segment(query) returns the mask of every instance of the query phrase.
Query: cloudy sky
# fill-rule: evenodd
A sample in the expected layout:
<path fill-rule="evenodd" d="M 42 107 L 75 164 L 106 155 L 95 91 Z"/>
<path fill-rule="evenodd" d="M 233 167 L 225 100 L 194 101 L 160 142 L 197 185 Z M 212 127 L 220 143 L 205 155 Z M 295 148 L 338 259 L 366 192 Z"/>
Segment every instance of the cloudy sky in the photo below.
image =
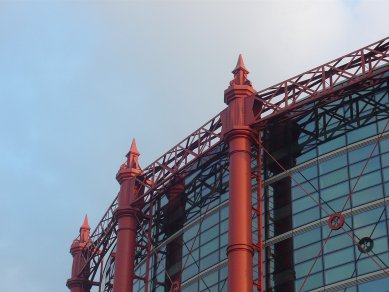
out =
<path fill-rule="evenodd" d="M 255 2 L 233 1 L 45 1 L 0 1 L 0 258 L 0 292 L 69 291 L 64 285 L 70 274 L 71 262 L 69 248 L 87 212 L 93 229 L 119 190 L 115 175 L 129 148 L 132 138 L 136 137 L 142 165 L 147 165 L 224 108 L 223 91 L 228 84 L 239 53 L 243 53 L 246 65 L 251 72 L 250 79 L 258 90 L 388 36 L 389 1 L 359 0 L 259 1 Z"/>

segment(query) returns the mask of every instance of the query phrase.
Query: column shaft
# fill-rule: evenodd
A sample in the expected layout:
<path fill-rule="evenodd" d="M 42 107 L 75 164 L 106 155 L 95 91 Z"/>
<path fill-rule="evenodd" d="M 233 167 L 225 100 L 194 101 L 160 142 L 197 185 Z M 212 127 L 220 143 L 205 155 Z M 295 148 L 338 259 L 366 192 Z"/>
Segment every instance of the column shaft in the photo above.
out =
<path fill-rule="evenodd" d="M 230 194 L 229 209 L 229 242 L 227 250 L 228 258 L 228 291 L 233 292 L 237 291 L 244 292 L 249 292 L 253 291 L 253 259 L 251 213 L 252 209 L 251 202 L 251 157 L 250 152 L 251 144 L 249 132 L 242 131 L 238 131 L 232 134 L 229 140 L 230 164 L 230 171 L 229 190 Z"/>
<path fill-rule="evenodd" d="M 131 207 L 130 206 L 135 196 L 135 178 L 126 179 L 122 182 L 119 198 L 118 208 L 115 215 L 118 219 L 118 230 L 116 252 L 115 262 L 114 287 L 114 292 L 133 292 L 134 267 L 136 242 L 136 232 L 138 224 L 137 215 L 137 210 Z"/>

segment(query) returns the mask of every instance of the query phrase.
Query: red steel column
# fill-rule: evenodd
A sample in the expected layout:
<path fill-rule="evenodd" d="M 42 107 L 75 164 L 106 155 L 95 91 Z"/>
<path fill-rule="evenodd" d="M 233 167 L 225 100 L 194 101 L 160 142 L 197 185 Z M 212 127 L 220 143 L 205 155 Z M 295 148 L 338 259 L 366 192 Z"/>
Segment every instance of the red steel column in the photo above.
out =
<path fill-rule="evenodd" d="M 237 291 L 242 292 L 249 292 L 253 291 L 253 254 L 254 252 L 252 242 L 252 221 L 251 216 L 252 212 L 251 175 L 251 145 L 255 140 L 256 133 L 248 126 L 247 119 L 247 97 L 251 96 L 255 91 L 247 77 L 248 71 L 244 66 L 242 57 L 240 54 L 236 68 L 233 71 L 234 77 L 224 95 L 228 107 L 222 114 L 223 133 L 225 141 L 229 143 L 230 166 L 229 189 L 230 196 L 229 205 L 229 234 L 227 251 L 228 259 L 228 291 L 233 292 Z"/>
<path fill-rule="evenodd" d="M 91 287 L 91 283 L 88 279 L 88 268 L 82 275 L 80 273 L 86 262 L 86 260 L 82 253 L 84 248 L 87 247 L 90 242 L 89 240 L 90 228 L 87 216 L 85 216 L 84 222 L 80 228 L 80 232 L 79 239 L 75 239 L 71 245 L 70 252 L 73 257 L 73 262 L 72 267 L 71 278 L 67 280 L 67 286 L 71 292 L 89 292 Z"/>
<path fill-rule="evenodd" d="M 141 173 L 138 161 L 139 153 L 136 148 L 135 140 L 133 140 L 130 152 L 127 155 L 127 163 L 121 166 L 116 177 L 121 186 L 118 199 L 118 207 L 114 214 L 118 221 L 118 228 L 116 252 L 115 262 L 114 283 L 113 292 L 133 292 L 134 267 L 136 242 L 136 232 L 138 225 L 138 217 L 140 214 L 140 210 L 132 207 L 131 204 L 136 198 L 136 191 L 135 176 Z"/>

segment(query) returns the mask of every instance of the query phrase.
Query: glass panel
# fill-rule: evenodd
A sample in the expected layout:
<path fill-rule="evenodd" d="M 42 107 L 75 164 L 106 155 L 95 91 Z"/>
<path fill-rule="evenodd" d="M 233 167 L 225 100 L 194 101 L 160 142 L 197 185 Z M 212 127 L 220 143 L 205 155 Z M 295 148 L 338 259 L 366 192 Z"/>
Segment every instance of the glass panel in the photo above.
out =
<path fill-rule="evenodd" d="M 354 187 L 354 191 L 356 191 L 381 183 L 381 176 L 380 171 L 376 171 L 371 173 L 362 175 L 358 182 L 357 183 L 357 178 L 352 179 L 350 182 L 351 188 L 353 189 Z M 355 188 L 355 184 L 357 184 L 356 186 Z"/>
<path fill-rule="evenodd" d="M 350 132 L 347 134 L 348 142 L 349 143 L 353 143 L 357 141 L 365 139 L 369 137 L 377 134 L 377 127 L 375 123 L 364 127 L 359 128 Z"/>
<path fill-rule="evenodd" d="M 347 279 L 351 277 L 354 271 L 354 263 L 348 263 L 350 264 L 343 265 L 336 268 L 325 271 L 325 281 L 327 285 L 330 284 L 343 280 Z"/>
<path fill-rule="evenodd" d="M 320 211 L 319 207 L 315 207 L 299 213 L 293 216 L 293 224 L 294 228 L 295 228 L 314 221 L 320 219 Z"/>
<path fill-rule="evenodd" d="M 354 207 L 364 204 L 368 202 L 374 201 L 383 197 L 383 192 L 382 187 L 383 186 L 380 185 L 373 187 L 360 191 L 356 192 L 354 192 L 351 198 Z"/>
<path fill-rule="evenodd" d="M 359 292 L 364 292 L 381 291 L 385 291 L 388 289 L 389 285 L 389 277 L 384 277 L 386 278 L 374 281 L 359 285 L 358 288 Z"/>
<path fill-rule="evenodd" d="M 324 257 L 325 270 L 348 262 L 354 261 L 354 249 L 351 247 L 344 249 L 328 254 L 327 253 Z"/>
<path fill-rule="evenodd" d="M 338 156 L 331 159 L 327 161 L 325 161 L 319 164 L 320 173 L 323 174 L 324 174 L 339 168 L 344 167 L 347 165 L 347 158 L 346 154 L 345 154 Z"/>
<path fill-rule="evenodd" d="M 344 181 L 348 179 L 348 175 L 347 168 L 343 168 L 338 170 L 337 170 L 327 174 L 320 176 L 320 184 L 321 188 L 324 188 L 338 183 L 342 181 Z"/>
<path fill-rule="evenodd" d="M 318 147 L 320 156 L 321 155 L 327 153 L 331 151 L 342 147 L 346 145 L 346 141 L 345 136 L 341 136 L 337 138 L 329 141 L 323 144 Z"/>
<path fill-rule="evenodd" d="M 321 239 L 320 228 L 317 228 L 299 235 L 294 236 L 294 245 L 295 249 L 296 249 L 309 244 L 320 240 Z"/>

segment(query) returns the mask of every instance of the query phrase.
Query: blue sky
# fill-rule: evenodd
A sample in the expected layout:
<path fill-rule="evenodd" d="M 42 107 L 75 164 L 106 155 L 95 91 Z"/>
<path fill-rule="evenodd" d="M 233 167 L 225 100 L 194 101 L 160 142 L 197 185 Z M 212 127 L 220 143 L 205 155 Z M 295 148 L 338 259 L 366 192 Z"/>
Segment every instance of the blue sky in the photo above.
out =
<path fill-rule="evenodd" d="M 243 53 L 247 68 L 251 71 L 250 78 L 257 89 L 261 89 L 387 36 L 389 24 L 389 1 L 349 1 L 207 1 L 0 1 L 0 172 L 0 276 L 0 292 L 68 291 L 64 284 L 70 275 L 71 259 L 69 248 L 72 240 L 76 235 L 86 212 L 93 229 L 118 191 L 115 175 L 129 148 L 133 136 L 137 139 L 141 165 L 145 166 L 223 109 L 223 90 L 227 87 L 239 53 Z"/>

